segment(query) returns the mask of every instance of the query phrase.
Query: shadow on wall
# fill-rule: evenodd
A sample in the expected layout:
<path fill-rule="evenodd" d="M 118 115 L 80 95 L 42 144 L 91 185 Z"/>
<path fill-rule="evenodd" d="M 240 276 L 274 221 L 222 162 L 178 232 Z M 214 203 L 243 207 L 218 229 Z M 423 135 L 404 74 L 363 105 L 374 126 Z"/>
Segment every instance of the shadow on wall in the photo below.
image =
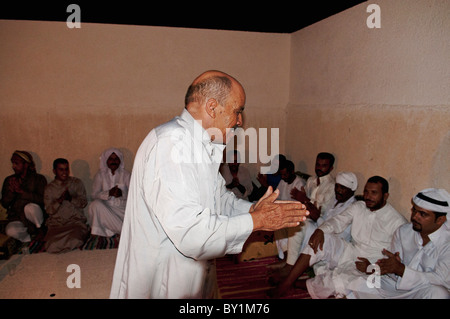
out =
<path fill-rule="evenodd" d="M 92 191 L 92 187 L 93 179 L 91 178 L 91 174 L 89 165 L 87 161 L 79 159 L 72 161 L 71 174 L 71 175 L 76 177 L 82 180 L 84 185 L 85 186 L 88 199 L 90 202 L 90 198 Z"/>
<path fill-rule="evenodd" d="M 442 140 L 433 158 L 430 176 L 430 187 L 443 188 L 450 192 L 450 133 L 450 129 Z"/>
<path fill-rule="evenodd" d="M 80 159 L 72 161 L 71 172 L 73 176 L 80 178 L 83 182 L 85 186 L 87 194 L 88 199 L 89 203 L 91 201 L 92 187 L 94 177 L 98 170 L 100 162 L 96 167 L 96 169 L 92 173 L 89 164 L 86 160 Z M 132 168 L 134 160 L 134 155 L 132 151 L 126 148 L 118 148 L 122 153 L 124 157 L 124 163 L 125 169 L 131 173 Z M 101 154 L 100 152 L 99 158 Z"/>
<path fill-rule="evenodd" d="M 54 177 L 52 174 L 51 176 L 43 174 L 42 171 L 42 161 L 39 155 L 36 153 L 32 151 L 29 151 L 25 149 L 25 151 L 29 152 L 31 155 L 35 164 L 36 170 L 36 172 L 44 176 L 47 180 L 47 182 L 53 181 Z M 53 164 L 52 162 L 51 166 Z"/>

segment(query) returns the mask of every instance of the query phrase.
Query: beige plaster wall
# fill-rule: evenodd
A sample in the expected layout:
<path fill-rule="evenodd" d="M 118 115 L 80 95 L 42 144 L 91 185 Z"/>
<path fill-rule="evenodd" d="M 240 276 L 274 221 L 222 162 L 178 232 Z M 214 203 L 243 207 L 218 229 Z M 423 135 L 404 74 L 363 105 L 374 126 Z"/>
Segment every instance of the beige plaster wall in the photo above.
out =
<path fill-rule="evenodd" d="M 180 114 L 184 105 L 184 97 L 187 87 L 196 76 L 208 69 L 218 69 L 234 75 L 244 85 L 247 95 L 247 105 L 244 115 L 246 127 L 282 127 L 286 117 L 283 111 L 288 103 L 289 88 L 290 36 L 277 34 L 137 26 L 94 24 L 82 23 L 81 29 L 68 29 L 65 23 L 57 22 L 10 21 L 2 20 L 0 24 L 0 181 L 12 172 L 10 161 L 11 154 L 17 149 L 29 150 L 35 157 L 38 171 L 46 176 L 48 180 L 53 179 L 52 162 L 56 157 L 65 157 L 70 160 L 73 175 L 81 178 L 90 192 L 93 177 L 98 169 L 98 159 L 101 152 L 112 145 L 125 151 L 125 167 L 131 170 L 135 154 L 142 140 L 152 128 Z"/>
<path fill-rule="evenodd" d="M 344 170 L 354 171 L 359 179 L 358 193 L 362 193 L 367 178 L 374 175 L 380 175 L 388 179 L 391 187 L 390 202 L 409 219 L 410 199 L 418 191 L 427 187 L 442 187 L 450 191 L 450 6 L 448 1 L 381 0 L 364 3 L 309 27 L 292 34 L 290 103 L 287 109 L 287 131 L 285 148 L 299 169 L 314 175 L 314 163 L 316 154 L 321 151 L 331 151 L 336 157 L 335 173 Z M 369 29 L 365 23 L 369 14 L 365 10 L 370 3 L 377 3 L 381 9 L 381 29 Z"/>
<path fill-rule="evenodd" d="M 297 168 L 313 175 L 315 155 L 322 150 L 336 154 L 336 171 L 349 170 L 356 172 L 360 182 L 359 193 L 368 177 L 377 174 L 387 178 L 391 185 L 391 203 L 408 217 L 410 196 L 424 187 L 443 187 L 450 191 L 450 66 L 449 62 L 450 3 L 445 0 L 380 0 L 359 5 L 290 35 L 247 32 L 93 24 L 82 23 L 82 29 L 68 29 L 63 22 L 0 21 L 0 180 L 12 173 L 9 159 L 15 149 L 30 150 L 35 157 L 39 171 L 49 179 L 53 178 L 51 164 L 54 158 L 62 156 L 71 160 L 73 174 L 83 179 L 89 192 L 93 176 L 98 168 L 98 157 L 105 148 L 115 145 L 124 151 L 126 168 L 131 169 L 135 153 L 142 140 L 151 129 L 181 112 L 185 91 L 194 77 L 208 69 L 220 69 L 237 77 L 247 90 L 247 107 L 244 115 L 246 127 L 265 128 L 280 128 L 280 150 L 293 160 Z M 366 24 L 368 3 L 377 3 L 381 9 L 381 29 L 369 29 Z M 258 165 L 250 165 L 253 174 Z"/>

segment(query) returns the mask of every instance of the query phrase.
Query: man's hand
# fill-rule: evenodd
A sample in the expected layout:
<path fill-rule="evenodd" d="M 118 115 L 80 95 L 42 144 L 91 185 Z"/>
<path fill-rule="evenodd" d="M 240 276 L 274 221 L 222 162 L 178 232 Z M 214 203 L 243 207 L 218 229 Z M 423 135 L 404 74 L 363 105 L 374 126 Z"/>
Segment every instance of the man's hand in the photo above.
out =
<path fill-rule="evenodd" d="M 117 185 L 112 188 L 111 188 L 109 192 L 109 196 L 116 197 L 120 197 L 122 196 L 122 192 L 120 188 L 119 189 L 118 185 Z"/>
<path fill-rule="evenodd" d="M 11 192 L 16 193 L 23 194 L 24 192 L 21 188 L 21 183 L 22 183 L 20 179 L 15 177 L 14 177 L 9 180 L 9 188 Z"/>
<path fill-rule="evenodd" d="M 399 276 L 403 276 L 405 268 L 405 265 L 402 263 L 398 252 L 394 254 L 384 248 L 382 252 L 384 254 L 383 255 L 387 256 L 387 258 L 378 260 L 377 264 L 380 268 L 380 274 L 383 275 L 388 273 L 392 273 L 397 275 Z"/>
<path fill-rule="evenodd" d="M 60 204 L 65 200 L 70 201 L 72 200 L 72 197 L 69 192 L 67 188 L 65 190 L 57 200 Z"/>
<path fill-rule="evenodd" d="M 274 193 L 271 186 L 267 191 L 261 199 L 255 204 L 254 204 L 250 210 L 251 215 L 253 219 L 254 231 L 258 230 L 273 231 L 280 229 L 298 226 L 300 222 L 304 221 L 309 213 L 304 205 L 298 202 L 292 201 L 277 201 L 276 199 L 280 193 L 277 189 Z"/>
<path fill-rule="evenodd" d="M 292 198 L 303 203 L 309 202 L 309 198 L 306 196 L 306 192 L 304 187 L 302 185 L 301 190 L 299 190 L 295 187 L 291 190 L 291 194 L 290 192 Z"/>
<path fill-rule="evenodd" d="M 367 269 L 370 264 L 371 264 L 369 260 L 367 258 L 361 257 L 357 257 L 359 261 L 356 261 L 355 263 L 356 267 L 359 271 L 368 274 L 372 274 L 368 272 L 367 273 Z"/>
<path fill-rule="evenodd" d="M 316 229 L 313 234 L 312 234 L 308 243 L 310 247 L 314 250 L 314 253 L 317 253 L 318 249 L 323 250 L 324 238 L 324 232 L 320 229 Z"/>
<path fill-rule="evenodd" d="M 309 218 L 316 222 L 321 215 L 321 207 L 317 208 L 316 203 L 314 204 L 309 201 L 307 201 L 304 203 L 307 209 L 310 213 Z"/>

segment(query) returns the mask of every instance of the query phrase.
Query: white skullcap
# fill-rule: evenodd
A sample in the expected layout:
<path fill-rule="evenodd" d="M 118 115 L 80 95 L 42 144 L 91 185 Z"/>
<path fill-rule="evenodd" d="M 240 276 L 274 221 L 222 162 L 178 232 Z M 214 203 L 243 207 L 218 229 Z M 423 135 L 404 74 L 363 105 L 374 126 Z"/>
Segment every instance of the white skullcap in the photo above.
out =
<path fill-rule="evenodd" d="M 424 209 L 440 213 L 450 213 L 450 194 L 446 190 L 442 189 L 432 188 L 427 189 L 423 190 L 413 197 L 413 202 L 417 205 Z"/>
<path fill-rule="evenodd" d="M 337 174 L 336 179 L 336 183 L 340 184 L 354 191 L 357 189 L 358 184 L 357 179 L 354 173 L 350 172 L 341 172 Z"/>

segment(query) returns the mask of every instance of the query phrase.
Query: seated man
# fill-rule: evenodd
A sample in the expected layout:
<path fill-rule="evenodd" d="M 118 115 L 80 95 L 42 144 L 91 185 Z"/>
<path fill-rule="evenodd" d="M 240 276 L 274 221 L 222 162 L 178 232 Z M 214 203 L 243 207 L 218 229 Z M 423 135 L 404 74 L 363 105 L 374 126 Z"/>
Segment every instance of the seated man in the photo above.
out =
<path fill-rule="evenodd" d="M 45 219 L 44 200 L 44 189 L 47 183 L 46 178 L 36 172 L 35 164 L 31 155 L 25 151 L 15 151 L 12 156 L 11 160 L 13 169 L 15 174 L 8 176 L 4 181 L 2 189 L 2 193 L 1 204 L 7 211 L 8 218 L 9 222 L 6 227 L 5 231 L 7 235 L 23 242 L 27 242 L 31 241 L 31 237 L 42 239 L 45 234 L 45 229 L 42 227 Z"/>
<path fill-rule="evenodd" d="M 305 204 L 308 208 L 312 205 L 315 205 L 317 209 L 321 209 L 323 211 L 327 210 L 332 204 L 334 200 L 334 187 L 335 181 L 331 173 L 334 167 L 335 158 L 331 153 L 321 152 L 316 156 L 315 169 L 316 176 L 311 176 L 307 181 L 305 187 L 300 189 L 294 188 L 291 193 L 292 197 L 293 198 Z"/>
<path fill-rule="evenodd" d="M 100 168 L 93 181 L 92 197 L 93 201 L 89 205 L 88 209 L 92 235 L 96 235 L 106 237 L 111 237 L 121 232 L 125 211 L 126 203 L 131 175 L 124 167 L 123 155 L 121 151 L 115 148 L 110 148 L 103 152 L 100 158 Z"/>
<path fill-rule="evenodd" d="M 227 154 L 227 157 L 231 157 L 233 160 L 233 162 L 228 162 L 221 165 L 220 170 L 221 174 L 225 180 L 227 189 L 231 191 L 239 198 L 243 199 L 248 200 L 248 196 L 252 193 L 253 187 L 251 177 L 249 171 L 244 167 L 240 163 L 240 156 L 239 151 L 235 150 L 229 152 L 233 155 Z"/>
<path fill-rule="evenodd" d="M 45 187 L 44 199 L 46 211 L 49 216 L 46 222 L 48 229 L 45 239 L 45 248 L 48 253 L 60 253 L 70 251 L 81 246 L 85 241 L 89 233 L 88 227 L 86 223 L 87 220 L 84 213 L 84 208 L 87 204 L 86 191 L 82 181 L 75 177 L 70 176 L 69 162 L 65 159 L 59 158 L 53 162 L 53 171 L 55 175 L 55 179 Z"/>
<path fill-rule="evenodd" d="M 450 194 L 444 189 L 431 188 L 423 190 L 412 198 L 411 223 L 403 225 L 395 232 L 390 250 L 382 250 L 386 258 L 378 260 L 379 272 L 381 276 L 378 287 L 362 283 L 353 293 L 355 297 L 364 298 L 415 298 L 424 299 L 428 298 L 437 299 L 450 299 L 450 228 L 446 217 L 450 210 Z"/>
<path fill-rule="evenodd" d="M 311 220 L 307 220 L 302 227 L 304 227 L 305 236 L 303 241 L 301 250 L 303 251 L 311 236 L 318 227 L 326 221 L 338 215 L 345 210 L 356 201 L 354 193 L 357 188 L 357 179 L 354 173 L 348 172 L 341 172 L 336 175 L 335 192 L 335 203 L 317 219 L 317 223 Z M 292 262 L 288 262 L 278 274 L 273 274 L 270 282 L 279 282 L 280 277 L 287 276 L 295 263 L 296 259 L 292 261 L 292 258 L 287 258 Z M 346 241 L 351 242 L 351 224 L 343 231 L 337 235 Z M 316 274 L 320 273 L 322 268 L 323 270 L 325 266 L 323 262 L 314 264 L 314 270 Z M 318 216 L 321 214 L 314 205 L 310 205 L 310 214 Z"/>
<path fill-rule="evenodd" d="M 292 268 L 299 256 L 304 246 L 305 238 L 308 228 L 315 227 L 316 222 L 323 212 L 328 210 L 333 204 L 335 199 L 335 194 L 334 190 L 335 180 L 331 174 L 334 167 L 335 158 L 331 153 L 321 152 L 316 156 L 315 165 L 315 171 L 316 175 L 308 178 L 305 187 L 293 187 L 290 194 L 293 199 L 302 202 L 307 208 L 310 213 L 303 226 L 299 226 L 289 230 L 286 264 L 281 271 L 281 275 L 285 274 Z"/>
<path fill-rule="evenodd" d="M 389 246 L 393 235 L 397 228 L 406 223 L 406 219 L 393 208 L 387 201 L 389 195 L 388 190 L 388 183 L 383 177 L 375 176 L 368 179 L 364 189 L 364 201 L 357 201 L 342 213 L 326 221 L 314 232 L 309 241 L 309 245 L 303 251 L 289 274 L 271 294 L 276 297 L 284 295 L 296 281 L 299 276 L 309 267 L 320 261 L 327 261 L 329 269 L 311 279 L 300 281 L 298 287 L 307 289 L 313 298 L 327 298 L 331 296 L 344 297 L 351 292 L 348 288 L 353 282 L 364 276 L 368 266 L 382 257 L 381 251 Z M 335 235 L 346 229 L 351 224 L 352 243 L 350 243 Z"/>
<path fill-rule="evenodd" d="M 270 170 L 271 174 L 264 174 L 258 173 L 257 180 L 261 185 L 260 187 L 263 195 L 266 192 L 269 186 L 272 186 L 273 190 L 277 188 L 280 181 L 281 181 L 280 168 L 284 166 L 286 159 L 286 158 L 283 154 L 279 154 L 274 156 L 271 162 Z"/>
<path fill-rule="evenodd" d="M 324 211 L 318 219 L 317 224 L 313 226 L 319 226 L 328 220 L 341 213 L 356 201 L 355 192 L 358 186 L 357 178 L 355 174 L 351 172 L 341 172 L 336 175 L 335 191 L 335 200 L 332 206 L 328 210 Z M 348 226 L 343 232 L 338 235 L 346 241 L 351 241 L 351 226 Z M 304 243 L 308 242 L 310 237 L 317 227 L 311 232 L 307 232 L 306 237 Z"/>
<path fill-rule="evenodd" d="M 297 188 L 301 188 L 305 185 L 305 181 L 300 177 L 295 174 L 295 166 L 293 162 L 289 160 L 284 160 L 281 164 L 279 168 L 279 175 L 281 176 L 281 180 L 278 185 L 279 195 L 278 199 L 281 200 L 292 201 L 296 201 L 291 196 L 292 189 Z M 281 229 L 276 231 L 274 235 L 276 242 L 278 253 L 279 259 L 284 259 L 284 253 L 286 252 L 288 245 L 289 229 Z M 272 266 L 276 267 L 279 265 L 283 265 L 284 263 L 284 262 Z"/>

